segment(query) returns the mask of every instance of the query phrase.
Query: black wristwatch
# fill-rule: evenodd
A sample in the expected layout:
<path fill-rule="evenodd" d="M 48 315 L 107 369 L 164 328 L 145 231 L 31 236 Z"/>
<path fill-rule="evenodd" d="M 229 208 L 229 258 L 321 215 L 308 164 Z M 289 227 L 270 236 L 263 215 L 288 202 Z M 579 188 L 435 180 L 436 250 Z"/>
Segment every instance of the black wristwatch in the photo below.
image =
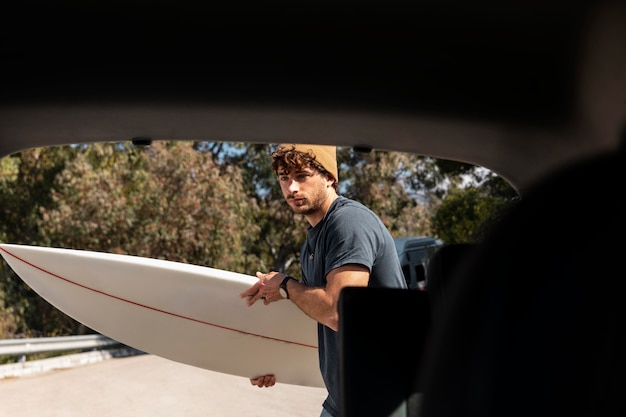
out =
<path fill-rule="evenodd" d="M 283 280 L 280 285 L 279 292 L 282 298 L 289 299 L 289 294 L 287 290 L 287 284 L 289 280 L 294 279 L 295 281 L 295 278 L 291 276 L 286 276 Z"/>

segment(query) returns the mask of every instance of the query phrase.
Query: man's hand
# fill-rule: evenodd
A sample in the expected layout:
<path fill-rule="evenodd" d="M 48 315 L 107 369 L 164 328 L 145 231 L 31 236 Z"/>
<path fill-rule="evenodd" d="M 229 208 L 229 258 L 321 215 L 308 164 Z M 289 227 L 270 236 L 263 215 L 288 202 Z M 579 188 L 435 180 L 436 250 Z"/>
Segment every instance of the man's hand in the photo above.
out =
<path fill-rule="evenodd" d="M 255 273 L 259 281 L 254 284 L 240 294 L 240 298 L 247 298 L 247 305 L 249 306 L 253 305 L 257 300 L 262 300 L 266 306 L 272 302 L 282 300 L 282 297 L 278 291 L 280 283 L 285 275 L 274 271 L 266 274 L 259 272 Z"/>
<path fill-rule="evenodd" d="M 270 387 L 274 386 L 276 382 L 276 378 L 275 375 L 271 374 L 270 375 L 266 375 L 255 378 L 251 378 L 250 380 L 252 385 L 258 386 L 260 388 L 266 387 Z"/>

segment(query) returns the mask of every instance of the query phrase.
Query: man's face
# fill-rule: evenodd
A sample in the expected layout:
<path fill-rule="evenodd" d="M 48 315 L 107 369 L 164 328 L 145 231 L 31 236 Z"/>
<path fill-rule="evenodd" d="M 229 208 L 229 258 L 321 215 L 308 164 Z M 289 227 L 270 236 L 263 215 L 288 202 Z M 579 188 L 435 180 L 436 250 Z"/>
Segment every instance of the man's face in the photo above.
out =
<path fill-rule="evenodd" d="M 285 199 L 294 212 L 298 214 L 308 215 L 313 214 L 322 209 L 327 196 L 327 184 L 330 182 L 316 170 L 309 168 L 302 168 L 295 170 L 288 171 L 281 167 L 278 172 L 278 177 L 282 192 Z"/>

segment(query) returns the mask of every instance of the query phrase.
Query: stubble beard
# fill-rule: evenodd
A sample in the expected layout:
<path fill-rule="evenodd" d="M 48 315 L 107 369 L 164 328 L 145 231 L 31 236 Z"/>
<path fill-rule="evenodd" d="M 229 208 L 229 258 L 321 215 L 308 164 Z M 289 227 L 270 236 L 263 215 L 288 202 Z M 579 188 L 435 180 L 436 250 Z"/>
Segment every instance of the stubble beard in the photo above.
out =
<path fill-rule="evenodd" d="M 314 214 L 321 209 L 321 203 L 320 205 L 318 201 L 316 204 L 309 204 L 302 206 L 292 206 L 292 209 L 295 214 L 304 215 L 310 215 Z"/>
<path fill-rule="evenodd" d="M 320 195 L 316 195 L 306 199 L 307 204 L 301 206 L 297 206 L 291 205 L 293 212 L 300 215 L 311 215 L 315 214 L 322 209 L 324 204 L 324 197 Z"/>

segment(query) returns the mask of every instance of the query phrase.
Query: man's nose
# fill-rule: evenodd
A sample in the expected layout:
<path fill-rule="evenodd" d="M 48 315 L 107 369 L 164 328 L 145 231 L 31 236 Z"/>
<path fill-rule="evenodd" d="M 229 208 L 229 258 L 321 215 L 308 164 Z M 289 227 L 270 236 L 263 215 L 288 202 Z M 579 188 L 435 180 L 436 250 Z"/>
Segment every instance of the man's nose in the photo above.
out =
<path fill-rule="evenodd" d="M 288 190 L 291 192 L 297 191 L 299 189 L 299 185 L 298 182 L 292 179 L 291 178 L 288 182 Z"/>

